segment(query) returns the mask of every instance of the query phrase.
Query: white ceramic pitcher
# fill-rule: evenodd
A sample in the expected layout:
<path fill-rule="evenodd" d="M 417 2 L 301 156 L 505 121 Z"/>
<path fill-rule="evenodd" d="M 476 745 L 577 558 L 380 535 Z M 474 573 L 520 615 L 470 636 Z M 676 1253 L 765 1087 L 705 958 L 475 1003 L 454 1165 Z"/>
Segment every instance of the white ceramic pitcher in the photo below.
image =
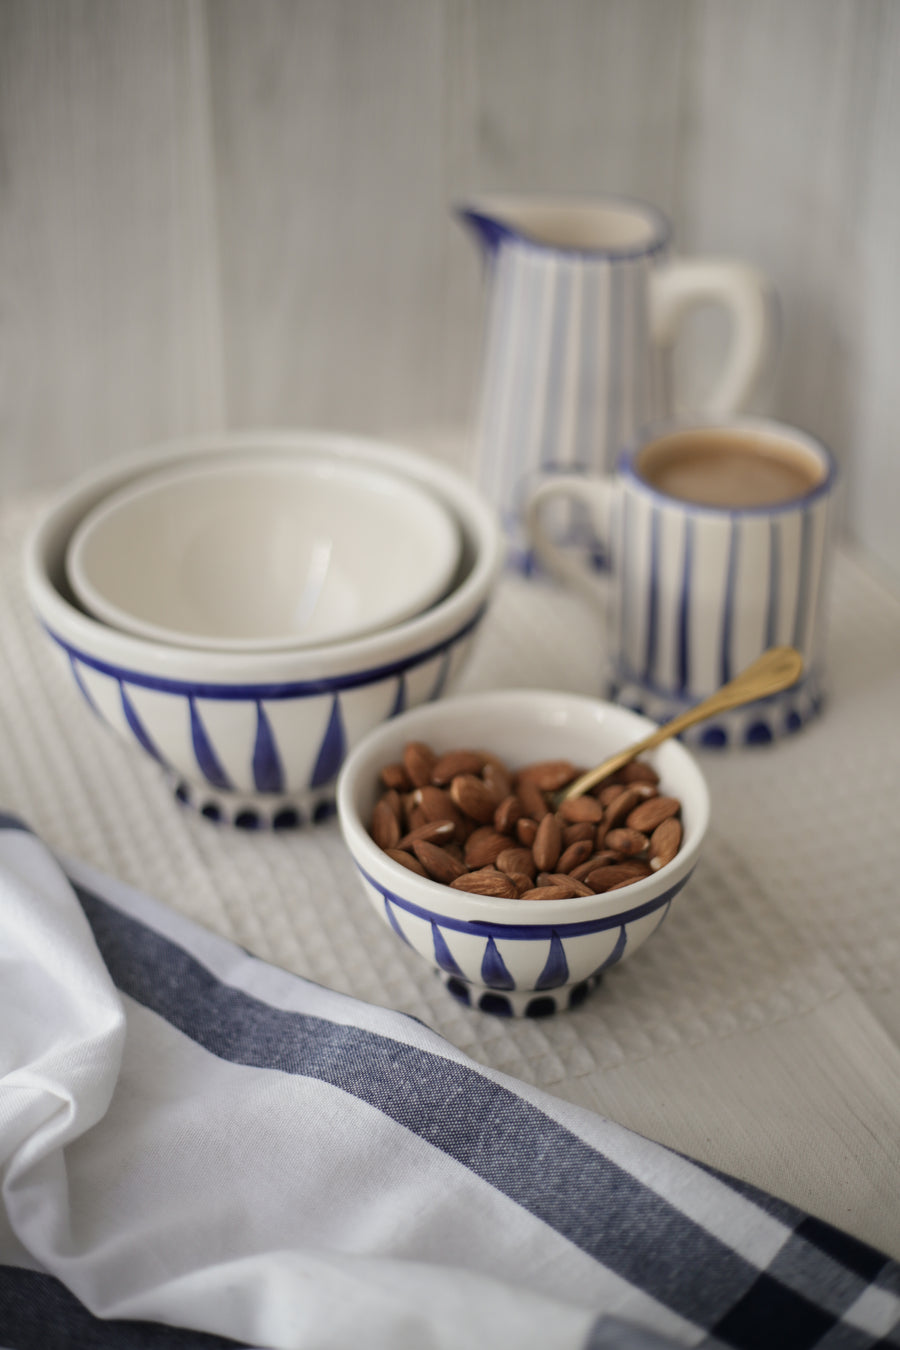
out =
<path fill-rule="evenodd" d="M 667 356 L 684 315 L 694 306 L 711 303 L 725 307 L 731 318 L 731 334 L 720 372 L 703 406 L 690 411 L 701 418 L 721 418 L 741 410 L 753 389 L 767 354 L 769 328 L 768 283 L 752 266 L 728 259 L 668 259 L 669 224 L 657 208 L 611 196 L 588 201 L 529 198 L 484 198 L 460 208 L 461 217 L 473 228 L 488 257 L 491 291 L 476 442 L 477 476 L 482 489 L 501 515 L 510 543 L 510 560 L 527 571 L 533 562 L 523 527 L 524 506 L 538 480 L 555 472 L 595 474 L 610 471 L 621 449 L 635 440 L 643 427 L 670 419 L 674 411 Z M 577 542 L 587 525 L 574 507 L 555 525 L 558 542 Z"/>

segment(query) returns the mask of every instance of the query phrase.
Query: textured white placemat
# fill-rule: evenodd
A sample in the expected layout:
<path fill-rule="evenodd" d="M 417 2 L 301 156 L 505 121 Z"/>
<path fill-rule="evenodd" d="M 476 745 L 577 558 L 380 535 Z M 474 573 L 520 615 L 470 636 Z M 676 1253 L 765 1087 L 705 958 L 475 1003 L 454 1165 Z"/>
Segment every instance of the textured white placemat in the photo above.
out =
<path fill-rule="evenodd" d="M 900 751 L 900 604 L 845 553 L 838 557 L 831 608 L 828 706 L 822 720 L 775 746 L 702 757 L 712 787 L 714 814 L 705 858 L 659 934 L 577 1011 L 541 1022 L 509 1022 L 462 1008 L 369 909 L 334 824 L 292 834 L 256 835 L 216 827 L 175 804 L 155 765 L 123 746 L 95 720 L 53 665 L 23 595 L 20 563 L 21 539 L 42 501 L 7 502 L 0 517 L 0 806 L 20 814 L 51 844 L 147 891 L 265 958 L 343 992 L 414 1014 L 480 1061 L 614 1116 L 623 1123 L 771 1189 L 900 1257 L 900 835 L 896 823 Z M 506 577 L 459 689 L 532 685 L 595 693 L 603 647 L 601 621 L 583 602 L 551 585 Z"/>

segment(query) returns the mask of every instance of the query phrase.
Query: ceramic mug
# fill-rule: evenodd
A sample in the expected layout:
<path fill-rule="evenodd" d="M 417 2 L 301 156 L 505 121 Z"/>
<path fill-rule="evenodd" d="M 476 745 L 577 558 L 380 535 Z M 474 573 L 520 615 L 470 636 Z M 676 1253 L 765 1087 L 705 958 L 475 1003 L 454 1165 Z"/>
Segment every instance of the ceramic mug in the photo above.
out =
<path fill-rule="evenodd" d="M 537 477 L 548 472 L 602 473 L 612 468 L 620 451 L 644 427 L 675 416 L 668 357 L 684 317 L 695 305 L 716 304 L 730 315 L 730 337 L 721 368 L 703 406 L 691 411 L 699 417 L 726 417 L 742 409 L 753 391 L 770 346 L 769 286 L 760 273 L 742 262 L 716 259 L 673 259 L 668 256 L 670 227 L 662 213 L 650 206 L 619 197 L 580 201 L 527 198 L 486 198 L 461 208 L 461 216 L 475 232 L 487 255 L 490 296 L 475 452 L 477 481 L 505 524 L 511 562 L 528 572 L 532 562 L 523 533 L 524 502 Z M 578 512 L 559 526 L 558 538 L 579 534 Z"/>
<path fill-rule="evenodd" d="M 799 729 L 821 707 L 823 623 L 836 469 L 832 455 L 818 440 L 799 430 L 767 419 L 743 418 L 664 429 L 643 436 L 621 456 L 614 476 L 554 475 L 533 490 L 527 506 L 527 532 L 538 557 L 556 577 L 575 586 L 608 610 L 609 658 L 604 694 L 661 722 L 713 692 L 771 645 L 791 644 L 803 654 L 805 670 L 801 681 L 783 693 L 722 715 L 686 733 L 686 739 L 706 747 L 764 743 Z M 600 541 L 610 549 L 611 567 L 607 577 L 593 572 L 584 553 L 560 546 L 547 529 L 545 509 L 559 499 L 583 503 Z"/>

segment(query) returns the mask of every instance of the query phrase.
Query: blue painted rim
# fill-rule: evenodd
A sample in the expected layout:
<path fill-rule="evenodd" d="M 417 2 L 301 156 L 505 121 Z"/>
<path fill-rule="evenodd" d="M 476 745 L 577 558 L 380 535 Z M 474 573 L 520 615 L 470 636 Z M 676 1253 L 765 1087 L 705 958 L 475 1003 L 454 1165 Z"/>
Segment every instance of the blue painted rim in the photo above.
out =
<path fill-rule="evenodd" d="M 560 937 L 574 937 L 620 927 L 652 913 L 669 903 L 686 884 L 693 872 L 692 867 L 680 881 L 660 895 L 632 909 L 602 918 L 574 922 L 519 925 L 480 920 L 461 920 L 428 910 L 403 898 L 376 880 L 357 862 L 360 873 L 384 898 L 406 912 L 442 927 L 480 937 L 499 937 L 510 940 L 551 939 L 554 934 Z"/>
<path fill-rule="evenodd" d="M 486 210 L 480 210 L 474 202 L 471 206 L 460 204 L 454 208 L 458 217 L 475 228 L 491 254 L 495 253 L 501 243 L 511 241 L 543 253 L 552 253 L 569 258 L 589 260 L 632 261 L 653 256 L 667 249 L 671 236 L 671 226 L 665 215 L 655 206 L 636 198 L 613 196 L 600 196 L 570 203 L 572 207 L 616 209 L 616 207 L 641 214 L 651 230 L 651 237 L 646 244 L 630 248 L 603 247 L 585 248 L 546 243 L 507 222 L 495 218 Z M 535 198 L 533 205 L 551 204 Z"/>
<path fill-rule="evenodd" d="M 272 701 L 319 696 L 378 682 L 401 674 L 443 653 L 475 630 L 488 608 L 485 602 L 472 618 L 452 635 L 429 648 L 393 662 L 350 674 L 305 681 L 268 683 L 229 684 L 184 680 L 152 675 L 124 668 L 91 656 L 68 643 L 44 623 L 45 631 L 68 655 L 87 667 L 131 685 L 161 692 L 223 701 L 268 700 Z"/>
<path fill-rule="evenodd" d="M 688 515 L 718 516 L 724 519 L 763 517 L 802 510 L 833 491 L 838 475 L 837 461 L 831 449 L 810 433 L 773 422 L 723 418 L 719 421 L 675 424 L 645 429 L 638 442 L 622 451 L 617 462 L 617 472 L 643 495 L 661 505 L 676 509 Z M 818 456 L 825 466 L 825 475 L 822 481 L 808 492 L 781 502 L 747 507 L 725 507 L 692 502 L 666 494 L 651 485 L 637 472 L 636 461 L 641 452 L 651 444 L 666 437 L 697 431 L 718 430 L 725 432 L 752 432 L 756 430 L 765 435 L 782 436 L 785 441 L 792 441 L 799 434 L 805 444 L 805 448 Z"/>

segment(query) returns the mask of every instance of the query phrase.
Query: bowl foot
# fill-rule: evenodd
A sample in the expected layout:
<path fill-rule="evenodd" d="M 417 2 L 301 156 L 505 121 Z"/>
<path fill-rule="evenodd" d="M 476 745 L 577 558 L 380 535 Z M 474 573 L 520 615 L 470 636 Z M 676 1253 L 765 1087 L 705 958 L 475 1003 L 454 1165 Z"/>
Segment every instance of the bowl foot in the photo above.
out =
<path fill-rule="evenodd" d="M 602 975 L 594 975 L 583 981 L 551 990 L 539 991 L 497 991 L 471 984 L 457 976 L 449 976 L 439 968 L 436 972 L 445 984 L 448 991 L 457 1001 L 472 1009 L 496 1016 L 511 1017 L 542 1018 L 580 1006 L 601 981 Z"/>
<path fill-rule="evenodd" d="M 207 786 L 198 786 L 176 775 L 167 775 L 172 791 L 178 802 L 199 814 L 212 823 L 253 831 L 293 829 L 324 822 L 333 818 L 336 809 L 333 786 L 298 798 L 281 795 L 245 794 L 217 791 Z"/>

